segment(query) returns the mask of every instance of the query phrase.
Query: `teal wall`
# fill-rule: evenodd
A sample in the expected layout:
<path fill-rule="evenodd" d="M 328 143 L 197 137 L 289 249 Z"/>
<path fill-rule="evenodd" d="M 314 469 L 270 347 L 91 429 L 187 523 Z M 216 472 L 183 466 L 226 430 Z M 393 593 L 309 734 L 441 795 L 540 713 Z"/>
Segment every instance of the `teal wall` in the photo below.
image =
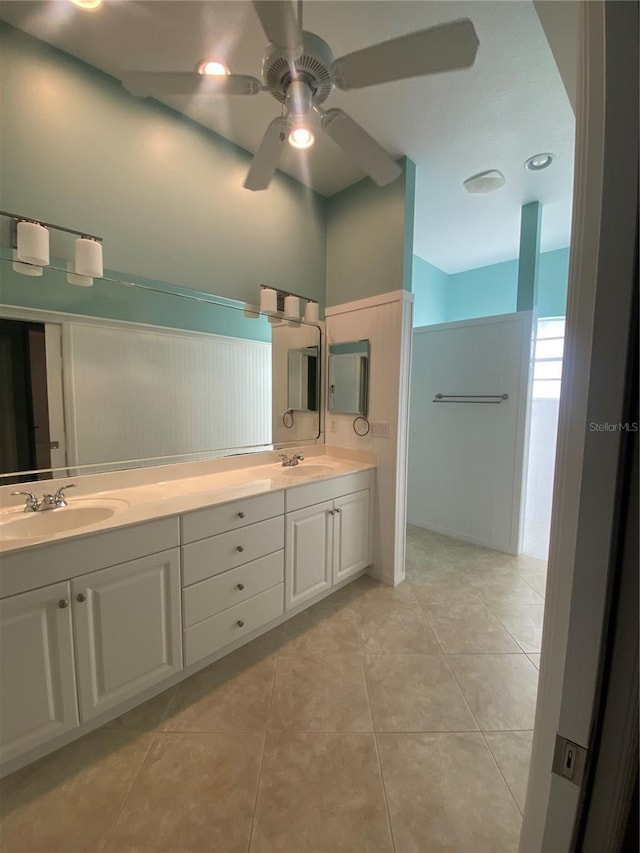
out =
<path fill-rule="evenodd" d="M 279 172 L 268 191 L 253 193 L 241 187 L 251 158 L 245 151 L 155 101 L 132 98 L 116 80 L 54 48 L 0 22 L 0 135 L 3 152 L 0 161 L 0 208 L 103 236 L 105 267 L 128 276 L 135 275 L 240 300 L 257 302 L 260 282 L 315 298 L 324 306 L 326 274 L 326 199 Z M 52 253 L 61 257 L 72 257 L 72 241 L 54 235 Z M 0 244 L 8 246 L 8 231 L 5 219 Z"/>
<path fill-rule="evenodd" d="M 74 286 L 67 283 L 66 274 L 53 266 L 46 268 L 41 277 L 29 277 L 13 271 L 11 261 L 0 257 L 0 303 L 20 307 L 82 315 L 210 333 L 254 340 L 271 341 L 271 328 L 266 317 L 246 317 L 242 305 L 231 300 L 220 299 L 220 304 L 204 303 L 202 293 L 153 281 L 136 276 L 129 276 L 128 281 L 144 285 L 144 289 L 110 281 L 96 280 L 91 288 Z M 198 301 L 188 297 L 198 297 Z M 7 251 L 0 250 L 0 255 Z"/>
<path fill-rule="evenodd" d="M 428 325 L 512 312 L 516 310 L 518 285 L 518 259 L 449 275 L 416 256 L 414 260 L 413 289 L 415 295 L 414 326 Z M 566 308 L 569 260 L 569 248 L 543 253 L 539 256 L 538 285 L 538 315 L 542 317 L 553 316 L 564 316 Z"/>
<path fill-rule="evenodd" d="M 366 178 L 327 199 L 327 305 L 331 306 L 401 289 L 412 289 L 411 267 L 413 256 L 413 217 L 415 193 L 415 165 L 405 158 L 401 177 L 387 186 L 379 187 Z"/>
<path fill-rule="evenodd" d="M 413 257 L 413 283 L 412 287 L 415 297 L 413 323 L 416 327 L 446 322 L 446 309 L 447 287 L 449 276 L 437 267 L 418 256 Z"/>

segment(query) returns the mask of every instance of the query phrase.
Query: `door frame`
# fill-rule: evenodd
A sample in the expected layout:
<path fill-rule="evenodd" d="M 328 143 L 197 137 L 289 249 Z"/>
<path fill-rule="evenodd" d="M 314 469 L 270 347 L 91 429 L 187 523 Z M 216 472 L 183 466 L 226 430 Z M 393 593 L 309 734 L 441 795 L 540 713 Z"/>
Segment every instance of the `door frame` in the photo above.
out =
<path fill-rule="evenodd" d="M 581 787 L 551 772 L 556 733 L 588 749 L 592 743 L 601 686 L 604 629 L 609 610 L 608 592 L 618 529 L 621 432 L 592 429 L 591 424 L 624 422 L 628 411 L 627 371 L 630 346 L 637 228 L 637 136 L 630 121 L 637 113 L 637 4 L 616 1 L 580 0 L 579 83 L 577 103 L 576 159 L 565 356 L 563 369 L 550 552 L 539 689 L 529 781 L 520 842 L 521 852 L 574 850 L 574 835 L 581 796 Z"/>

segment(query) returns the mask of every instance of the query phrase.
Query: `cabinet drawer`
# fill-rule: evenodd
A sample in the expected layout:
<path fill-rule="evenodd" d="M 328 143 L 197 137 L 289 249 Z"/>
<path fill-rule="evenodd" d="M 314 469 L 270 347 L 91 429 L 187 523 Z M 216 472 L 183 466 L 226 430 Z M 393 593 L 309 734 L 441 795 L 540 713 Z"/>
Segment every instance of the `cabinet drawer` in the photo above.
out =
<path fill-rule="evenodd" d="M 279 550 L 284 547 L 284 517 L 281 515 L 275 518 L 183 546 L 183 585 L 187 586 Z"/>
<path fill-rule="evenodd" d="M 284 513 L 284 492 L 275 492 L 256 496 L 196 511 L 182 516 L 182 543 L 188 543 L 247 526 Z"/>
<path fill-rule="evenodd" d="M 280 550 L 272 554 L 193 585 L 183 591 L 183 625 L 187 628 L 232 606 L 239 604 L 256 595 L 284 582 L 284 551 Z"/>
<path fill-rule="evenodd" d="M 286 511 L 290 512 L 339 497 L 347 494 L 370 488 L 370 470 L 366 470 L 315 482 L 301 486 L 287 489 L 286 496 Z"/>
<path fill-rule="evenodd" d="M 245 602 L 225 610 L 188 628 L 184 633 L 185 666 L 189 666 L 202 658 L 214 653 L 283 614 L 283 583 L 279 585 L 249 599 Z"/>

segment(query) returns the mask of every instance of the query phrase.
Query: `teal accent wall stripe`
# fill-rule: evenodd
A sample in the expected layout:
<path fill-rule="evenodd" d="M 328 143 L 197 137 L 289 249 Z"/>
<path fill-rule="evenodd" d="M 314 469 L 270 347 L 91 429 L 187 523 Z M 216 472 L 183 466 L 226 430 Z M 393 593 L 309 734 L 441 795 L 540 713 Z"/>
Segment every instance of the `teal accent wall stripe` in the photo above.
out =
<path fill-rule="evenodd" d="M 413 271 L 413 252 L 415 217 L 416 170 L 416 164 L 406 156 L 404 160 L 405 200 L 403 250 L 403 266 L 402 289 L 412 291 Z"/>
<path fill-rule="evenodd" d="M 90 287 L 79 287 L 67 283 L 65 273 L 52 267 L 46 268 L 41 277 L 25 276 L 13 270 L 11 260 L 0 259 L 0 304 L 103 318 L 113 320 L 134 322 L 260 341 L 271 341 L 271 328 L 266 317 L 248 318 L 239 304 L 229 300 L 227 305 L 196 301 L 188 296 L 202 297 L 203 293 L 135 276 L 128 276 L 127 280 L 153 288 L 153 291 L 99 279 Z M 106 272 L 106 276 L 119 279 L 119 275 Z M 60 265 L 59 261 L 52 259 L 53 264 Z"/>
<path fill-rule="evenodd" d="M 542 207 L 538 201 L 525 204 L 521 210 L 520 248 L 519 253 L 517 303 L 517 311 L 529 311 L 537 306 L 538 298 L 538 284 Z"/>

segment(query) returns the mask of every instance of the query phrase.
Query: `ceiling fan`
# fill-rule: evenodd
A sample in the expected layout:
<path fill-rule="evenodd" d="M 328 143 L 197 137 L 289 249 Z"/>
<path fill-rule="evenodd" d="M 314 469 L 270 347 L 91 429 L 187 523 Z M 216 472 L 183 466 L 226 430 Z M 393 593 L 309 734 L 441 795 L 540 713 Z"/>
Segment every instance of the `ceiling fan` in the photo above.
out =
<path fill-rule="evenodd" d="M 252 162 L 243 186 L 254 191 L 267 189 L 276 169 L 285 139 L 294 147 L 306 148 L 313 144 L 314 138 L 308 118 L 312 112 L 319 116 L 321 129 L 380 186 L 390 183 L 400 175 L 401 169 L 388 152 L 345 112 L 336 108 L 325 110 L 321 106 L 335 87 L 346 91 L 387 82 L 470 67 L 474 63 L 479 43 L 472 21 L 464 19 L 418 31 L 380 43 L 335 59 L 328 44 L 316 34 L 302 30 L 302 3 L 291 0 L 253 0 L 253 5 L 268 40 L 262 67 L 262 82 L 253 76 L 230 74 L 223 68 L 210 77 L 202 67 L 190 72 L 128 72 L 122 75 L 122 83 L 133 94 L 141 96 L 198 95 L 255 95 L 265 90 L 283 105 L 283 113 L 270 122 Z"/>

